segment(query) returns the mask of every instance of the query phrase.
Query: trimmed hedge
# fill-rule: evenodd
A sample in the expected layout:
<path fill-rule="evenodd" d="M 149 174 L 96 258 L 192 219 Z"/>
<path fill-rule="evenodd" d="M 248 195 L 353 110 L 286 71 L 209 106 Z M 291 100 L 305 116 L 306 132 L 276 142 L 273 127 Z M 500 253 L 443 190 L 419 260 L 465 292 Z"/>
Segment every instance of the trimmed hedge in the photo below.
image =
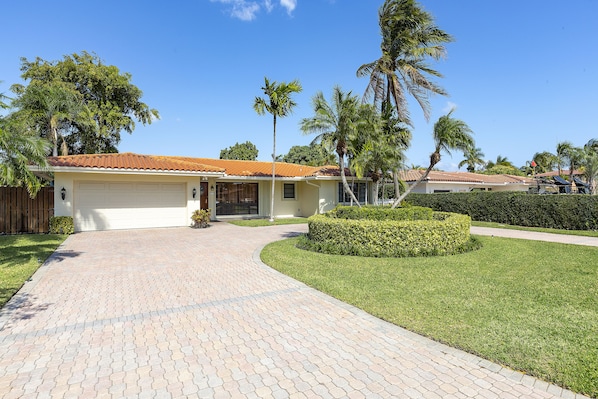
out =
<path fill-rule="evenodd" d="M 432 220 L 434 211 L 430 207 L 410 206 L 402 208 L 391 209 L 390 207 L 372 206 L 355 207 L 347 206 L 339 206 L 328 213 L 328 216 L 335 217 L 342 219 L 357 219 L 380 220 Z"/>
<path fill-rule="evenodd" d="M 51 234 L 69 234 L 69 235 L 74 233 L 74 223 L 72 217 L 64 216 L 56 216 L 50 218 L 50 227 L 49 229 Z"/>
<path fill-rule="evenodd" d="M 582 195 L 544 195 L 528 194 L 524 192 L 470 192 L 460 193 L 409 194 L 405 200 L 411 205 L 430 207 L 436 211 L 451 212 L 469 215 L 472 220 L 492 222 L 523 226 L 575 230 L 598 230 L 598 196 Z"/>
<path fill-rule="evenodd" d="M 313 250 L 330 254 L 375 257 L 395 257 L 445 255 L 464 251 L 470 240 L 470 226 L 471 220 L 468 216 L 451 213 L 435 212 L 431 220 L 364 220 L 344 219 L 336 217 L 338 210 L 330 214 L 316 215 L 308 218 L 309 232 L 303 246 Z"/>

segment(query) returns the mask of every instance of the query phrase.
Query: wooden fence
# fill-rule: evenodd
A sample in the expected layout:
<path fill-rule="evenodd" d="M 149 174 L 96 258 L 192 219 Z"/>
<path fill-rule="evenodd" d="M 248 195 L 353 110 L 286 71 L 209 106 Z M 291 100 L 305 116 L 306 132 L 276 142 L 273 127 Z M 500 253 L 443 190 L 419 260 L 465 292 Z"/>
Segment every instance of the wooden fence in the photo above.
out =
<path fill-rule="evenodd" d="M 26 189 L 19 187 L 0 187 L 0 233 L 10 234 L 27 233 L 45 233 L 49 232 L 49 223 L 50 219 L 54 214 L 54 187 L 44 187 L 40 190 L 35 199 L 31 199 Z"/>

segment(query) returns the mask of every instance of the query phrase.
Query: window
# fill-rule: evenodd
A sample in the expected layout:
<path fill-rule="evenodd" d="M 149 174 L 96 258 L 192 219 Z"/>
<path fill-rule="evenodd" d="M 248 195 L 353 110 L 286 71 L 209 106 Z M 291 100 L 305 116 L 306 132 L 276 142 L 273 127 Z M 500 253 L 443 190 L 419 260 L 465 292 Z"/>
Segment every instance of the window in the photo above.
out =
<path fill-rule="evenodd" d="M 366 199 L 367 183 L 352 183 L 354 184 L 349 183 L 349 186 L 357 198 L 360 203 L 366 203 Z M 342 183 L 338 183 L 338 203 L 351 203 L 351 197 L 345 191 Z"/>
<path fill-rule="evenodd" d="M 295 188 L 295 183 L 284 183 L 283 186 L 283 199 L 296 199 Z"/>
<path fill-rule="evenodd" d="M 237 215 L 258 214 L 258 183 L 216 183 L 216 215 Z"/>

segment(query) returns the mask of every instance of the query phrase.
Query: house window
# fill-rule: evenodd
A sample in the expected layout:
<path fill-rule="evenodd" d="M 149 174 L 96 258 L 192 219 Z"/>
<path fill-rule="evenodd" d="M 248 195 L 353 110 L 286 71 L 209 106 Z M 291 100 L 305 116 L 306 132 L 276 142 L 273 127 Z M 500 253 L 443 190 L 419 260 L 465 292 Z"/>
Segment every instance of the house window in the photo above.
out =
<path fill-rule="evenodd" d="M 451 192 L 451 190 L 441 189 L 436 189 L 432 191 L 435 193 L 447 193 Z"/>
<path fill-rule="evenodd" d="M 216 183 L 216 215 L 239 215 L 258 214 L 258 183 Z"/>
<path fill-rule="evenodd" d="M 366 199 L 367 183 L 349 183 L 349 186 L 354 194 L 357 198 L 360 203 L 366 203 Z M 351 199 L 350 195 L 345 192 L 344 188 L 342 183 L 338 183 L 338 203 L 350 203 Z"/>
<path fill-rule="evenodd" d="M 292 199 L 296 199 L 296 187 L 295 183 L 284 183 L 283 186 L 283 199 L 291 200 Z"/>

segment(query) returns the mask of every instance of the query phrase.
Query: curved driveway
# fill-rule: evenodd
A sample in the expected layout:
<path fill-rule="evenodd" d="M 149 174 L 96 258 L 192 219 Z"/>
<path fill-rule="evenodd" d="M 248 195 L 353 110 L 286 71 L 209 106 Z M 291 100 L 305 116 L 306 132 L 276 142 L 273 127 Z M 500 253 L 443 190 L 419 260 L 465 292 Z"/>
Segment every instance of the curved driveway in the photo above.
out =
<path fill-rule="evenodd" d="M 0 319 L 0 396 L 5 398 L 182 397 L 231 398 L 243 397 L 348 398 L 396 397 L 401 398 L 574 398 L 573 393 L 435 342 L 396 327 L 316 291 L 259 263 L 258 251 L 266 243 L 305 231 L 306 225 L 274 226 L 262 228 L 244 228 L 217 222 L 211 228 L 196 230 L 187 228 L 79 233 L 69 237 L 4 309 Z"/>

